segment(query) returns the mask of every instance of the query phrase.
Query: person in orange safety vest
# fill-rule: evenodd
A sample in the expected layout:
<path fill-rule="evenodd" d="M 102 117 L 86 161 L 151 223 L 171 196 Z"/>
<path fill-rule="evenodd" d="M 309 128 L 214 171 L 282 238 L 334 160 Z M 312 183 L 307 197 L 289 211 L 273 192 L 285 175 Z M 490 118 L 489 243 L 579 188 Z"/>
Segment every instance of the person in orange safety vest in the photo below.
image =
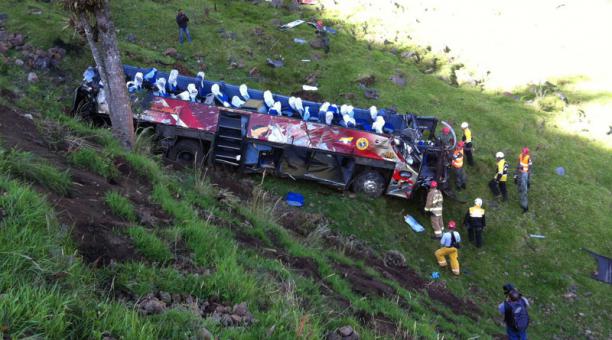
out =
<path fill-rule="evenodd" d="M 455 173 L 455 184 L 458 191 L 466 188 L 466 177 L 463 166 L 464 164 L 464 142 L 460 140 L 457 144 L 455 149 L 452 155 L 451 165 L 454 173 Z"/>
<path fill-rule="evenodd" d="M 530 178 L 531 174 L 532 162 L 529 152 L 529 147 L 524 147 L 521 153 L 518 158 L 517 173 L 515 181 L 518 185 L 519 196 L 520 200 L 520 206 L 525 214 L 528 210 L 528 191 L 530 187 Z"/>

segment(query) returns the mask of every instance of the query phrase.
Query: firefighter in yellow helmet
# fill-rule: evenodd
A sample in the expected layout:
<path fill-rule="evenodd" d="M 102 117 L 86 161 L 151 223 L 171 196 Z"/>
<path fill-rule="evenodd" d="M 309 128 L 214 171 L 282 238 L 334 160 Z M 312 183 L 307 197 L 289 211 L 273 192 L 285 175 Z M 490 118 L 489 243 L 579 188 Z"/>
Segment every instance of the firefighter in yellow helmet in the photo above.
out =
<path fill-rule="evenodd" d="M 528 210 L 528 190 L 530 186 L 530 177 L 531 173 L 532 161 L 530 156 L 528 147 L 524 147 L 521 153 L 518 158 L 516 182 L 518 186 L 520 201 L 520 205 L 525 214 Z"/>
<path fill-rule="evenodd" d="M 496 152 L 496 173 L 494 177 L 489 184 L 491 190 L 496 197 L 502 197 L 503 201 L 507 201 L 508 197 L 506 184 L 508 175 L 508 165 L 504 157 L 503 152 Z"/>
<path fill-rule="evenodd" d="M 458 250 L 460 247 L 461 238 L 459 233 L 456 230 L 456 222 L 452 219 L 448 224 L 449 231 L 445 232 L 440 240 L 441 248 L 435 251 L 435 256 L 441 268 L 447 266 L 446 256 L 449 256 L 451 267 L 453 274 L 458 275 L 460 274 L 460 265 L 458 259 Z"/>
<path fill-rule="evenodd" d="M 463 131 L 462 141 L 465 143 L 464 148 L 464 153 L 466 157 L 468 165 L 473 166 L 474 162 L 472 152 L 473 148 L 472 139 L 472 133 L 467 122 L 462 122 L 461 127 Z"/>
<path fill-rule="evenodd" d="M 443 223 L 443 219 L 442 215 L 443 209 L 443 197 L 441 191 L 437 189 L 438 183 L 435 181 L 431 181 L 430 185 L 430 189 L 427 195 L 426 205 L 424 210 L 430 214 L 431 218 L 431 224 L 434 231 L 434 236 L 437 240 L 442 237 Z"/>

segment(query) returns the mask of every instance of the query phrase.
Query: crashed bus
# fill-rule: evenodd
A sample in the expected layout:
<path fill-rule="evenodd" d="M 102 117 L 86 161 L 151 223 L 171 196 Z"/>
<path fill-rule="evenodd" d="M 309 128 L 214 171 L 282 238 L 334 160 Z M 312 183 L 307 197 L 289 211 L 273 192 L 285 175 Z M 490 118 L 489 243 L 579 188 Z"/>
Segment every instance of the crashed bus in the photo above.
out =
<path fill-rule="evenodd" d="M 175 85 L 174 96 L 153 95 L 155 81 L 147 76 L 142 83 L 144 96 L 133 96 L 141 107 L 134 110 L 135 126 L 152 127 L 165 157 L 173 161 L 188 165 L 222 165 L 236 168 L 245 173 L 271 173 L 277 176 L 314 181 L 343 190 L 351 190 L 374 197 L 384 194 L 407 199 L 412 198 L 419 188 L 427 188 L 433 179 L 443 186 L 448 182 L 448 152 L 454 148 L 455 133 L 450 125 L 435 118 L 408 113 L 384 112 L 384 131 L 371 131 L 375 118 L 367 109 L 351 108 L 356 127 L 346 127 L 306 118 L 299 112 L 290 112 L 290 97 L 272 94 L 272 99 L 281 106 L 276 115 L 270 114 L 266 108 L 264 91 L 204 79 L 203 75 L 199 77 L 176 76 L 175 72 L 173 79 Z M 109 121 L 107 107 L 104 103 L 103 89 L 95 77 L 88 76 L 75 91 L 72 113 L 88 119 Z M 145 69 L 125 65 L 124 69 L 126 81 L 133 79 L 138 74 L 152 75 L 157 79 L 168 79 L 169 74 L 155 69 Z M 438 125 L 449 127 L 452 136 L 451 143 L 444 143 L 435 135 Z M 307 112 L 319 112 L 323 104 L 305 100 L 300 103 Z M 198 100 L 184 100 L 176 96 L 179 92 L 191 90 L 196 83 L 198 92 L 191 97 Z M 239 107 L 235 107 L 223 99 L 237 97 L 245 99 Z M 209 95 L 213 90 L 224 97 Z"/>

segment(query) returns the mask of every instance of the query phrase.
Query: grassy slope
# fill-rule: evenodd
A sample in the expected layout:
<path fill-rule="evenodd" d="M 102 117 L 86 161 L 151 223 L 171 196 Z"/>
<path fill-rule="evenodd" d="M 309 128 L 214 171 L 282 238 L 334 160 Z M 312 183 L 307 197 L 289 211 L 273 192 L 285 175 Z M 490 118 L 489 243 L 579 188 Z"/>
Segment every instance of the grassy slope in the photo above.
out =
<path fill-rule="evenodd" d="M 542 336 L 551 332 L 571 337 L 580 336 L 587 327 L 604 337 L 609 334 L 610 316 L 604 313 L 607 287 L 587 278 L 594 263 L 579 250 L 584 246 L 610 255 L 610 231 L 604 227 L 609 220 L 611 176 L 607 169 L 612 160 L 609 150 L 577 137 L 566 135 L 552 125 L 555 115 L 533 110 L 509 98 L 451 87 L 435 78 L 419 74 L 416 67 L 381 49 L 368 49 L 366 44 L 342 34 L 332 37 L 332 54 L 321 61 L 303 64 L 298 60 L 311 57 L 311 50 L 305 46 L 295 45 L 290 41 L 294 36 L 310 38 L 313 31 L 302 26 L 289 33 L 276 32 L 270 22 L 276 17 L 283 22 L 295 19 L 298 15 L 237 2 L 211 13 L 212 19 L 204 20 L 201 2 L 192 1 L 183 6 L 192 19 L 193 45 L 179 48 L 179 52 L 188 58 L 184 63 L 195 72 L 199 66 L 189 55 L 203 54 L 209 78 L 237 82 L 245 81 L 250 85 L 286 93 L 297 89 L 305 76 L 319 69 L 321 93 L 328 99 L 336 100 L 339 93 L 352 92 L 357 94 L 354 104 L 361 106 L 394 104 L 412 111 L 436 115 L 455 122 L 470 120 L 476 139 L 476 168 L 468 170 L 470 188 L 465 194 L 468 199 L 478 196 L 489 197 L 486 186 L 493 165 L 492 154 L 500 149 L 513 158 L 523 144 L 541 148 L 533 153 L 536 170 L 530 197 L 532 212 L 524 216 L 520 215 L 514 186 L 510 185 L 511 203 L 497 210 L 489 209 L 489 222 L 484 249 L 478 252 L 469 246 L 462 250 L 462 266 L 470 273 L 457 280 L 448 280 L 449 288 L 459 294 L 468 294 L 471 286 L 479 287 L 476 297 L 487 308 L 499 300 L 499 286 L 511 280 L 535 301 L 532 334 Z M 334 227 L 370 242 L 378 249 L 399 249 L 408 254 L 413 266 L 425 275 L 436 269 L 432 254 L 435 244 L 424 236 L 412 234 L 401 221 L 401 212 L 417 213 L 418 203 L 389 199 L 369 200 L 348 198 L 339 194 L 319 195 L 329 189 L 303 183 L 291 184 L 285 181 L 268 180 L 266 185 L 280 192 L 299 189 L 314 205 L 308 209 L 323 212 L 334 219 Z M 130 52 L 124 61 L 152 65 L 157 60 L 168 61 L 159 54 L 167 47 L 176 45 L 172 6 L 150 3 L 114 2 L 123 15 L 115 15 L 123 49 Z M 12 7 L 2 6 L 0 10 L 10 13 L 9 28 L 27 31 L 35 44 L 49 47 L 58 34 L 68 37 L 70 32 L 61 31 L 61 13 L 39 4 L 46 12 L 41 16 L 27 16 L 27 2 L 19 5 L 15 2 Z M 376 74 L 381 98 L 375 104 L 364 100 L 353 80 L 364 74 Z M 125 273 L 138 273 L 142 279 L 130 284 L 137 293 L 148 293 L 146 281 L 153 278 L 154 268 L 138 265 L 125 265 Z M 408 87 L 399 89 L 386 80 L 397 69 L 408 75 Z M 89 62 L 85 56 L 69 58 L 66 64 L 75 76 Z M 286 68 L 272 69 L 265 66 L 265 56 L 285 56 Z M 570 285 L 577 285 L 579 300 L 569 305 L 560 297 Z M 447 218 L 460 218 L 467 205 L 450 203 Z M 251 30 L 258 26 L 266 29 L 263 46 L 254 43 Z M 260 70 L 264 79 L 258 84 L 246 78 L 247 70 L 255 66 Z M 245 60 L 246 68 L 241 70 L 228 70 L 228 57 Z M 261 264 L 252 257 L 244 257 L 245 266 L 273 267 L 281 270 L 276 263 Z M 221 27 L 237 33 L 237 41 L 222 39 L 216 32 Z M 568 175 L 564 177 L 554 175 L 554 168 L 561 165 L 566 168 Z M 548 237 L 544 240 L 533 240 L 526 236 L 531 233 L 542 233 Z M 425 321 L 442 322 L 428 311 L 423 311 Z M 138 45 L 125 41 L 128 32 L 136 35 Z M 423 335 L 433 335 L 432 329 L 420 324 Z M 29 92 L 46 99 L 43 91 L 29 88 Z M 228 296 L 231 300 L 257 295 L 248 291 L 242 297 Z M 247 56 L 247 47 L 254 51 L 254 59 Z M 34 100 L 19 105 L 35 107 Z M 135 13 L 148 20 L 139 23 Z M 549 122 L 544 129 L 538 129 L 542 121 Z M 496 326 L 489 324 L 483 327 L 490 331 Z M 591 192 L 599 195 L 592 200 Z M 231 263 L 212 263 L 217 266 Z"/>

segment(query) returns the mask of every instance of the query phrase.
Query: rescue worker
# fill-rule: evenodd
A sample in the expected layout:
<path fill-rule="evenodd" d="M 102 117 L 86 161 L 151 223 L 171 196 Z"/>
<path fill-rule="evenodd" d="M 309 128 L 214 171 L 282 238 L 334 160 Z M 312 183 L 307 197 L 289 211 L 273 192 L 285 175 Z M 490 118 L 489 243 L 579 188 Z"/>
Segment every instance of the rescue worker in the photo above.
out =
<path fill-rule="evenodd" d="M 458 250 L 460 247 L 461 238 L 459 233 L 455 230 L 456 228 L 456 222 L 452 219 L 448 224 L 449 231 L 444 233 L 440 242 L 441 248 L 435 251 L 435 256 L 441 268 L 447 266 L 446 256 L 449 255 L 450 263 L 453 274 L 458 275 L 460 274 L 460 265 L 458 259 Z"/>
<path fill-rule="evenodd" d="M 528 210 L 528 190 L 530 186 L 530 178 L 532 162 L 529 153 L 529 147 L 524 147 L 519 157 L 517 168 L 518 178 L 517 177 L 518 184 L 518 188 L 520 200 L 520 206 L 525 214 Z"/>
<path fill-rule="evenodd" d="M 496 173 L 494 177 L 489 184 L 491 190 L 496 197 L 502 197 L 503 201 L 507 201 L 508 197 L 506 183 L 507 181 L 508 165 L 505 159 L 503 152 L 496 152 Z"/>
<path fill-rule="evenodd" d="M 463 225 L 467 227 L 468 231 L 468 235 L 470 242 L 476 242 L 476 247 L 480 248 L 482 245 L 482 233 L 486 226 L 485 211 L 482 207 L 482 203 L 483 203 L 481 198 L 476 198 L 474 202 L 474 206 L 469 208 L 465 216 Z"/>
<path fill-rule="evenodd" d="M 434 231 L 434 237 L 439 240 L 442 236 L 443 226 L 443 219 L 442 215 L 443 209 L 443 197 L 441 191 L 437 188 L 439 184 L 435 181 L 431 181 L 430 185 L 430 189 L 428 193 L 426 202 L 425 211 L 431 214 L 431 224 Z"/>
<path fill-rule="evenodd" d="M 467 122 L 462 122 L 461 127 L 463 131 L 462 141 L 464 142 L 464 153 L 467 160 L 468 165 L 473 166 L 474 164 L 472 152 L 473 148 L 472 139 L 472 135 L 471 131 Z"/>
<path fill-rule="evenodd" d="M 452 135 L 450 134 L 450 130 L 448 127 L 444 126 L 442 129 L 442 134 L 440 137 L 441 144 L 446 148 L 452 144 Z"/>
<path fill-rule="evenodd" d="M 455 174 L 455 184 L 458 191 L 466 188 L 466 176 L 463 168 L 464 160 L 464 142 L 460 140 L 457 144 L 455 149 L 452 155 L 452 159 L 451 164 L 453 171 Z"/>

